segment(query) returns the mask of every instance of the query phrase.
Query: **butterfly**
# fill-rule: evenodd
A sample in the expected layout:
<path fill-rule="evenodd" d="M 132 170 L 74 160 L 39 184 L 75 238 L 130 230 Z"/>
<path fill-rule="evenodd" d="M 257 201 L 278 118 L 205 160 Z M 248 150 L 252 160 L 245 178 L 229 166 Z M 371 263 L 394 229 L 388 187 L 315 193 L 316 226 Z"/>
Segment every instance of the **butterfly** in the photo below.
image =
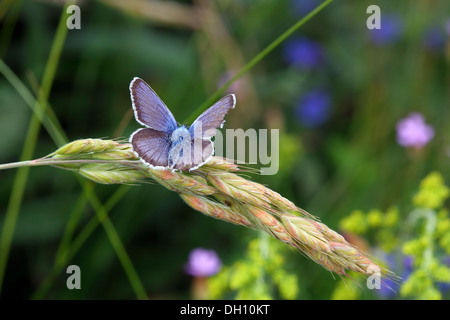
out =
<path fill-rule="evenodd" d="M 146 127 L 136 130 L 130 137 L 130 142 L 134 153 L 144 164 L 155 169 L 168 169 L 186 171 L 193 171 L 208 162 L 214 153 L 214 147 L 211 138 L 216 134 L 216 129 L 223 126 L 225 114 L 235 107 L 236 99 L 233 93 L 222 98 L 204 112 L 188 128 L 184 125 L 179 126 L 169 109 L 150 86 L 140 78 L 135 77 L 131 82 L 129 87 L 135 119 L 140 124 Z"/>

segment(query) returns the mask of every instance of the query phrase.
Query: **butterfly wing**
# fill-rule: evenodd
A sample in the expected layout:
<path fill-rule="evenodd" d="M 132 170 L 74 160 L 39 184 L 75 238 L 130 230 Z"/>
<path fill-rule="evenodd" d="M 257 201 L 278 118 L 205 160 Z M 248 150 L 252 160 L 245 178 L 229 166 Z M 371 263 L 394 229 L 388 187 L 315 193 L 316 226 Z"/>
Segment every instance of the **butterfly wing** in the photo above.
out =
<path fill-rule="evenodd" d="M 149 128 L 141 128 L 134 132 L 130 137 L 130 142 L 135 153 L 145 164 L 154 167 L 166 168 L 168 165 L 168 155 L 171 145 L 170 136 L 166 133 Z"/>
<path fill-rule="evenodd" d="M 133 108 L 136 120 L 142 125 L 155 130 L 170 133 L 177 128 L 177 124 L 175 118 L 167 107 L 159 97 L 147 83 L 136 76 L 130 83 L 130 91 Z"/>
<path fill-rule="evenodd" d="M 224 97 L 218 101 L 212 106 L 202 113 L 193 123 L 189 129 L 191 136 L 196 138 L 207 139 L 212 137 L 215 135 L 216 129 L 223 126 L 225 116 L 229 111 L 235 107 L 236 101 L 234 93 Z M 201 137 L 198 135 L 201 134 Z"/>

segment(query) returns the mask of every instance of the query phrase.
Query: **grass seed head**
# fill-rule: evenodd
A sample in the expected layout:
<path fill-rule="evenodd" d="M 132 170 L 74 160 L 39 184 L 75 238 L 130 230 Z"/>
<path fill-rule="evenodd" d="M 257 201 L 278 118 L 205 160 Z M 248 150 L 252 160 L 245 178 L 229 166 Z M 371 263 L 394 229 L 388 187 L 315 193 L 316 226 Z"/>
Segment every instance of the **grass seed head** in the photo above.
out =
<path fill-rule="evenodd" d="M 306 256 L 327 269 L 340 275 L 345 275 L 347 270 L 352 270 L 368 276 L 368 267 L 375 264 L 359 250 L 347 242 L 342 235 L 331 229 L 278 193 L 258 183 L 248 180 L 236 173 L 241 171 L 240 166 L 218 157 L 212 157 L 210 161 L 192 172 L 181 172 L 169 170 L 157 170 L 146 166 L 136 158 L 129 143 L 121 143 L 109 140 L 93 139 L 85 139 L 72 142 L 58 149 L 51 157 L 56 160 L 67 160 L 67 164 L 58 164 L 59 167 L 77 171 L 89 179 L 103 184 L 140 182 L 150 178 L 167 188 L 178 193 L 185 203 L 194 209 L 214 218 L 266 232 L 289 245 L 298 249 Z M 70 160 L 99 160 L 99 163 L 71 163 Z"/>

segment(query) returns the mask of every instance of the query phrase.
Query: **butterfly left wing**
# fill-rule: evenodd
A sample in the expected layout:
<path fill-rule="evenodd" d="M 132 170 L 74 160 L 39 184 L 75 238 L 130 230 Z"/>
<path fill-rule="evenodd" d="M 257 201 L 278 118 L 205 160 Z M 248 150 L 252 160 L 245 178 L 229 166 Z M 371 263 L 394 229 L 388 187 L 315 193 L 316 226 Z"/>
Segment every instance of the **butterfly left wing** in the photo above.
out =
<path fill-rule="evenodd" d="M 234 93 L 224 97 L 218 101 L 212 106 L 202 113 L 192 124 L 189 129 L 191 136 L 195 138 L 208 139 L 214 136 L 217 128 L 221 128 L 223 125 L 225 116 L 229 111 L 235 107 L 236 101 Z"/>
<path fill-rule="evenodd" d="M 137 77 L 135 77 L 131 82 L 129 88 L 134 112 L 136 120 L 142 125 L 155 130 L 167 133 L 171 133 L 177 128 L 177 124 L 175 118 L 167 107 L 152 88 L 143 80 Z"/>
<path fill-rule="evenodd" d="M 153 168 L 159 169 L 166 168 L 168 165 L 169 150 L 171 145 L 170 137 L 166 133 L 148 128 L 142 128 L 135 131 L 130 137 L 130 142 L 137 157 L 141 159 L 141 161 Z"/>

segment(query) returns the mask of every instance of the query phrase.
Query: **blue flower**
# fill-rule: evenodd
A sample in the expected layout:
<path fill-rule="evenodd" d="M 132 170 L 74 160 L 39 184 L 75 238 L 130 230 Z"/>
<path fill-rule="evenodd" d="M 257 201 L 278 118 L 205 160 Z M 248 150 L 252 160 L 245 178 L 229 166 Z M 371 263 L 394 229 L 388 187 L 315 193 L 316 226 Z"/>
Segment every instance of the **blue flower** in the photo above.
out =
<path fill-rule="evenodd" d="M 450 283 L 443 282 L 439 282 L 437 283 L 438 285 L 439 291 L 443 294 L 448 294 L 446 293 L 450 292 Z"/>
<path fill-rule="evenodd" d="M 445 294 L 449 292 L 450 292 L 450 283 L 446 282 L 437 282 L 438 287 L 441 292 L 441 293 Z M 450 267 L 450 256 L 446 256 L 443 260 L 442 263 L 448 267 Z"/>
<path fill-rule="evenodd" d="M 376 45 L 380 45 L 380 46 L 389 44 L 394 43 L 398 41 L 402 35 L 403 31 L 403 22 L 401 18 L 396 15 L 392 14 L 381 14 L 381 29 L 376 29 L 368 30 L 371 41 Z"/>
<path fill-rule="evenodd" d="M 296 115 L 300 123 L 307 127 L 316 127 L 321 125 L 328 120 L 331 106 L 331 100 L 328 94 L 325 90 L 321 89 L 316 89 L 309 92 L 300 98 L 296 107 Z"/>
<path fill-rule="evenodd" d="M 414 259 L 412 256 L 408 255 L 406 257 L 405 255 L 403 259 L 404 271 L 404 278 L 407 278 L 412 273 L 414 264 Z"/>
<path fill-rule="evenodd" d="M 385 299 L 392 298 L 396 296 L 396 292 L 397 292 L 399 288 L 399 284 L 392 279 L 388 277 L 384 279 L 380 288 L 380 289 L 376 291 L 379 296 Z M 396 260 L 396 256 L 393 254 L 384 254 L 384 259 L 385 259 L 388 266 L 390 270 L 396 269 L 398 264 Z"/>
<path fill-rule="evenodd" d="M 318 66 L 322 64 L 324 59 L 323 49 L 320 44 L 312 40 L 304 38 L 298 38 L 285 42 L 284 49 L 284 57 L 287 63 L 296 67 L 303 69 L 310 69 Z"/>
<path fill-rule="evenodd" d="M 403 256 L 402 262 L 400 266 L 398 265 L 395 254 L 386 254 L 384 258 L 385 258 L 387 264 L 391 270 L 402 269 L 401 280 L 403 283 L 410 276 L 413 270 L 413 256 Z M 377 294 L 381 297 L 387 299 L 396 297 L 400 289 L 400 283 L 391 278 L 387 278 L 383 280 L 383 284 L 379 290 L 377 290 Z"/>

